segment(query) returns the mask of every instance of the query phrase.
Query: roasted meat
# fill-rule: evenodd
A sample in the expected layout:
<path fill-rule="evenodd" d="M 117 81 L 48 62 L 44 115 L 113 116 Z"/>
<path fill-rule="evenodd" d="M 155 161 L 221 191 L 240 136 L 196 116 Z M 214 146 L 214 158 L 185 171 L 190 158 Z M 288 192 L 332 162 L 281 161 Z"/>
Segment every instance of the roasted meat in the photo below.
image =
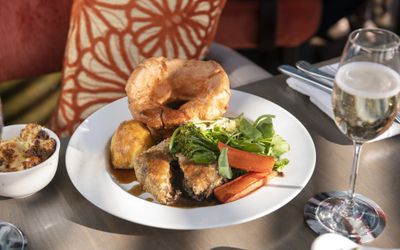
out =
<path fill-rule="evenodd" d="M 224 178 L 218 174 L 218 170 L 216 164 L 196 164 L 192 162 L 185 157 L 181 155 L 178 156 L 180 168 L 182 170 L 183 176 L 182 184 L 183 188 L 187 193 L 191 197 L 196 200 L 201 201 L 208 198 L 212 193 L 214 188 L 220 185 L 224 182 Z"/>
<path fill-rule="evenodd" d="M 170 164 L 172 157 L 169 152 L 168 148 L 169 140 L 165 140 L 160 143 L 150 148 L 135 159 L 134 166 L 135 172 L 137 179 L 141 184 L 144 190 L 152 194 L 157 201 L 163 204 L 169 204 L 175 201 L 179 195 L 179 193 L 172 184 L 172 174 Z"/>

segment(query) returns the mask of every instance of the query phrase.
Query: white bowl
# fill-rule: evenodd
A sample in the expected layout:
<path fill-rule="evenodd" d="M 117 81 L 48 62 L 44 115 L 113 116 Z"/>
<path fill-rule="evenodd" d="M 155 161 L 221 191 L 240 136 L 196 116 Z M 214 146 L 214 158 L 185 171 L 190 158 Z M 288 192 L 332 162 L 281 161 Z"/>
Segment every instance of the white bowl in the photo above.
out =
<path fill-rule="evenodd" d="M 57 135 L 52 131 L 46 128 L 44 128 L 51 138 L 55 139 L 56 143 L 56 148 L 53 154 L 45 161 L 31 168 L 24 170 L 12 172 L 0 172 L 0 196 L 16 198 L 22 198 L 34 194 L 48 185 L 53 178 L 56 172 L 58 164 L 60 145 L 60 141 Z M 21 130 L 27 125 L 22 124 L 20 125 L 15 125 L 5 126 L 3 129 L 2 138 L 3 140 L 12 139 L 18 137 Z"/>

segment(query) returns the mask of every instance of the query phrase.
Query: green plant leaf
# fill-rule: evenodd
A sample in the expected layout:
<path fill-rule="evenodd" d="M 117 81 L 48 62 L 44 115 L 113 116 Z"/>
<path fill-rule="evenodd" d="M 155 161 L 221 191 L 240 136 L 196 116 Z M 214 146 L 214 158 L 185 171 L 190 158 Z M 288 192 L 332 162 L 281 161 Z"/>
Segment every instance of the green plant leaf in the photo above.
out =
<path fill-rule="evenodd" d="M 233 176 L 231 167 L 229 165 L 228 158 L 227 154 L 228 150 L 227 148 L 223 148 L 220 153 L 218 160 L 218 170 L 220 175 L 228 179 L 232 179 Z"/>
<path fill-rule="evenodd" d="M 254 122 L 254 126 L 261 132 L 263 137 L 266 138 L 271 138 L 275 133 L 273 126 L 273 118 L 275 118 L 275 116 L 273 115 L 262 115 Z"/>
<path fill-rule="evenodd" d="M 253 126 L 249 121 L 242 117 L 240 117 L 239 122 L 239 131 L 241 132 L 247 137 L 251 139 L 256 140 L 262 136 L 262 133 Z"/>
<path fill-rule="evenodd" d="M 281 137 L 277 135 L 275 135 L 272 140 L 271 155 L 276 157 L 278 158 L 283 154 L 289 151 L 290 149 L 290 145 Z"/>

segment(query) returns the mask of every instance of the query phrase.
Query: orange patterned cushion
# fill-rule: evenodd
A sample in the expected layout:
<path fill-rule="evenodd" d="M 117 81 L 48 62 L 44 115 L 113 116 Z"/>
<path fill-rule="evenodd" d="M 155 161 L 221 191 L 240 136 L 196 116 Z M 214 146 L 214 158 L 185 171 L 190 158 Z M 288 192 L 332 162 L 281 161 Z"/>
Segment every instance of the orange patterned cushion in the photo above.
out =
<path fill-rule="evenodd" d="M 62 89 L 57 110 L 52 119 L 51 126 L 58 134 L 65 135 L 71 134 L 76 127 L 90 114 L 102 106 L 108 103 L 126 95 L 124 90 L 126 81 L 134 68 L 142 59 L 154 56 L 162 56 L 173 58 L 202 59 L 213 39 L 221 12 L 226 0 L 82 0 L 75 0 L 73 6 L 64 63 Z"/>

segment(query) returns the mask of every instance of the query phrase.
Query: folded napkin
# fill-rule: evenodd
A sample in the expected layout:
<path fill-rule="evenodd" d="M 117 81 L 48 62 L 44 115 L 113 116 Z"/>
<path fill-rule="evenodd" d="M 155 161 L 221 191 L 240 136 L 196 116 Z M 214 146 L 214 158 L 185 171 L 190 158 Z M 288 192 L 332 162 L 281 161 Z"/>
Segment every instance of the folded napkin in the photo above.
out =
<path fill-rule="evenodd" d="M 332 119 L 334 118 L 332 108 L 331 95 L 304 82 L 304 81 L 291 77 L 287 79 L 287 83 L 290 87 L 299 92 L 310 97 L 310 101 L 313 103 Z M 383 134 L 374 140 L 379 140 L 394 136 L 400 134 L 400 124 L 394 122 L 390 129 Z M 326 72 L 334 75 L 337 70 L 338 63 L 321 67 L 320 69 Z M 332 86 L 333 83 L 328 81 L 323 81 Z"/>

